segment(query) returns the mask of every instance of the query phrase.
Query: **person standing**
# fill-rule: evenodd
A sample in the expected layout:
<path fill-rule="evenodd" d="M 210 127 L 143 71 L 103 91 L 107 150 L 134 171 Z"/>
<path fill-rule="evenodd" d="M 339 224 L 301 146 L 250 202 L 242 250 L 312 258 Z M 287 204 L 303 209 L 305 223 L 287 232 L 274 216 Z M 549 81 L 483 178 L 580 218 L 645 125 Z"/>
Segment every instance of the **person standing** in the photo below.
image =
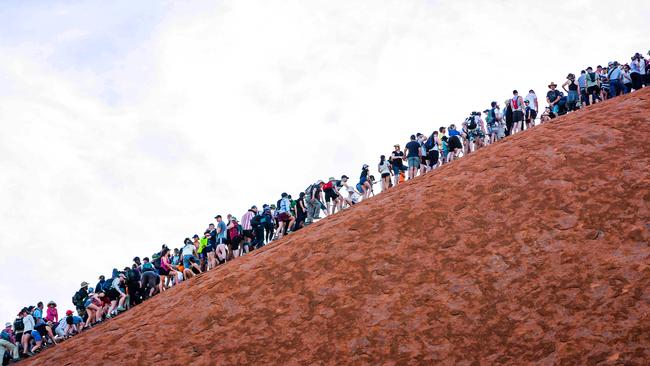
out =
<path fill-rule="evenodd" d="M 505 120 L 505 130 L 504 137 L 506 136 L 510 136 L 512 132 L 513 124 L 513 112 L 510 99 L 507 99 L 504 103 L 504 108 L 503 117 Z"/>
<path fill-rule="evenodd" d="M 532 88 L 524 99 L 524 102 L 528 101 L 529 112 L 526 118 L 526 129 L 534 126 L 536 117 L 538 113 L 539 109 L 538 99 L 534 91 Z"/>
<path fill-rule="evenodd" d="M 586 77 L 586 72 L 585 70 L 581 70 L 581 74 L 578 78 L 578 83 L 580 90 L 580 97 L 581 101 L 580 104 L 580 108 L 584 107 L 589 105 L 589 100 L 587 92 Z"/>
<path fill-rule="evenodd" d="M 523 130 L 523 126 L 522 125 L 524 121 L 524 107 L 523 98 L 518 95 L 518 90 L 513 90 L 513 96 L 510 101 L 510 105 L 512 109 L 513 117 L 512 116 L 513 123 L 511 133 L 513 135 Z"/>
<path fill-rule="evenodd" d="M 546 99 L 554 114 L 557 115 L 559 112 L 559 104 L 561 97 L 560 91 L 556 90 L 557 85 L 553 82 L 551 82 L 548 86 L 550 90 L 547 93 Z"/>
<path fill-rule="evenodd" d="M 596 103 L 600 101 L 600 90 L 599 83 L 600 81 L 597 75 L 593 71 L 592 67 L 590 65 L 586 70 L 586 84 L 588 97 L 587 101 L 587 105 Z"/>
<path fill-rule="evenodd" d="M 390 163 L 386 159 L 385 155 L 380 155 L 380 161 L 378 165 L 378 171 L 381 177 L 381 184 L 382 192 L 386 191 L 390 185 L 390 178 L 392 174 L 391 167 Z"/>
<path fill-rule="evenodd" d="M 577 109 L 577 105 L 579 101 L 579 85 L 575 78 L 575 74 L 569 73 L 567 76 L 567 80 L 563 83 L 562 87 L 567 93 L 567 101 L 566 103 L 567 111 L 572 111 Z"/>
<path fill-rule="evenodd" d="M 309 186 L 305 192 L 306 196 L 305 204 L 307 209 L 307 217 L 305 221 L 305 225 L 309 225 L 313 223 L 314 220 L 318 219 L 321 207 L 322 187 L 324 183 L 322 180 L 318 180 L 317 182 Z"/>
<path fill-rule="evenodd" d="M 416 140 L 416 136 L 411 134 L 410 140 L 405 147 L 407 151 L 408 171 L 408 180 L 415 178 L 415 177 L 420 166 L 421 156 L 420 144 Z"/>
<path fill-rule="evenodd" d="M 251 243 L 253 239 L 253 229 L 251 223 L 252 218 L 256 215 L 256 206 L 253 205 L 243 216 L 242 214 L 241 224 L 243 232 L 244 241 L 242 244 L 243 253 L 245 254 L 250 251 Z"/>
<path fill-rule="evenodd" d="M 403 164 L 403 160 L 405 159 L 404 154 L 400 149 L 400 144 L 394 145 L 394 150 L 391 155 L 389 159 L 390 163 L 391 163 L 394 175 L 394 187 L 399 183 L 399 177 L 402 172 L 408 170 Z"/>
<path fill-rule="evenodd" d="M 611 65 L 608 72 L 608 76 L 610 85 L 610 93 L 611 97 L 614 97 L 623 94 L 622 73 L 621 69 L 617 61 L 614 61 Z"/>

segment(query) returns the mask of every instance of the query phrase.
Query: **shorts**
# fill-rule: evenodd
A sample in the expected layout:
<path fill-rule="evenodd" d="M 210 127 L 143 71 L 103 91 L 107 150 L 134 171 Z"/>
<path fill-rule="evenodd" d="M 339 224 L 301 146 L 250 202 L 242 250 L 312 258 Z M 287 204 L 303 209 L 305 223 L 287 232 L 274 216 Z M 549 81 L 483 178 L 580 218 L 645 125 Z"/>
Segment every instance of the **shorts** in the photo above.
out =
<path fill-rule="evenodd" d="M 42 337 L 45 337 L 47 333 L 46 326 L 46 324 L 44 323 L 37 326 L 35 326 L 34 330 L 38 332 Z"/>
<path fill-rule="evenodd" d="M 338 198 L 338 194 L 331 188 L 329 188 L 324 190 L 325 196 L 325 201 L 328 202 L 336 200 Z"/>
<path fill-rule="evenodd" d="M 388 177 L 392 174 L 388 173 L 382 173 L 381 176 L 383 178 Z"/>
<path fill-rule="evenodd" d="M 247 238 L 253 239 L 254 237 L 253 230 L 243 230 L 243 235 L 246 239 Z"/>
<path fill-rule="evenodd" d="M 207 253 L 212 252 L 216 249 L 215 248 L 213 245 L 208 245 L 203 249 L 202 254 L 208 255 L 207 254 Z"/>
<path fill-rule="evenodd" d="M 286 212 L 280 212 L 277 217 L 278 221 L 287 222 L 291 220 L 291 216 Z"/>
<path fill-rule="evenodd" d="M 231 250 L 237 250 L 239 249 L 239 245 L 241 241 L 241 238 L 239 237 L 235 237 L 237 238 L 232 239 L 230 244 L 231 248 Z"/>
<path fill-rule="evenodd" d="M 406 171 L 407 169 L 408 168 L 403 165 L 399 165 L 393 164 L 392 168 L 393 170 L 394 175 L 399 175 L 399 172 L 402 171 Z"/>
<path fill-rule="evenodd" d="M 520 122 L 524 120 L 524 115 L 523 111 L 519 110 L 515 110 L 514 112 L 513 110 L 513 122 Z"/>
<path fill-rule="evenodd" d="M 420 166 L 420 157 L 418 156 L 414 156 L 416 157 L 410 157 L 407 159 L 409 168 L 413 167 L 415 168 L 419 168 Z"/>
<path fill-rule="evenodd" d="M 439 151 L 435 150 L 432 150 L 428 152 L 428 158 L 430 166 L 432 167 L 438 163 L 439 159 Z"/>
<path fill-rule="evenodd" d="M 600 92 L 600 88 L 596 85 L 595 85 L 587 88 L 587 93 L 590 94 L 598 94 Z"/>
<path fill-rule="evenodd" d="M 106 294 L 109 299 L 111 300 L 115 300 L 119 299 L 120 295 L 118 291 L 116 289 L 112 288 L 106 293 Z"/>
<path fill-rule="evenodd" d="M 169 274 L 169 270 L 165 269 L 162 267 L 161 266 L 158 270 L 159 275 L 164 276 L 170 275 Z"/>
<path fill-rule="evenodd" d="M 87 299 L 84 303 L 84 308 L 88 308 L 92 303 L 92 299 Z"/>
<path fill-rule="evenodd" d="M 425 153 L 421 158 L 420 160 L 420 164 L 423 165 L 427 165 L 427 162 L 426 164 L 427 157 Z"/>
<path fill-rule="evenodd" d="M 455 135 L 456 136 L 451 136 L 448 141 L 448 150 L 451 151 L 455 150 L 456 149 L 461 149 L 464 147 L 463 146 L 460 140 L 459 136 Z"/>
<path fill-rule="evenodd" d="M 537 111 L 532 109 L 529 109 L 526 114 L 526 120 L 535 120 L 537 115 Z"/>
<path fill-rule="evenodd" d="M 34 330 L 32 330 L 31 333 L 31 335 L 35 342 L 43 341 L 42 340 L 42 338 L 38 331 Z"/>
<path fill-rule="evenodd" d="M 183 267 L 186 268 L 191 268 L 190 258 L 194 258 L 193 255 L 187 255 L 183 256 Z M 195 260 L 196 262 L 196 259 Z"/>

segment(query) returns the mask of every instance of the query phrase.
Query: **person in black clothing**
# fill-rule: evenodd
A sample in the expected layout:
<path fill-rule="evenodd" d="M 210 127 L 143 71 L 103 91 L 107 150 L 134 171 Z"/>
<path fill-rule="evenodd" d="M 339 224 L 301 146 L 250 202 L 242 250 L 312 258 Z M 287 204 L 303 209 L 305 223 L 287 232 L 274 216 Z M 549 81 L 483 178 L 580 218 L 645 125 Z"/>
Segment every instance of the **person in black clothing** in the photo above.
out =
<path fill-rule="evenodd" d="M 401 145 L 397 144 L 393 146 L 395 150 L 392 153 L 389 159 L 390 163 L 391 163 L 394 175 L 394 180 L 395 180 L 394 184 L 395 186 L 399 183 L 400 173 L 408 169 L 404 166 L 403 161 L 405 157 L 403 152 L 400 150 L 400 146 Z"/>
<path fill-rule="evenodd" d="M 513 111 L 511 105 L 510 100 L 506 100 L 505 103 L 504 115 L 505 119 L 506 127 L 505 135 L 508 136 L 511 134 L 514 122 L 513 121 Z"/>
<path fill-rule="evenodd" d="M 422 157 L 420 144 L 416 140 L 416 136 L 411 134 L 410 140 L 406 145 L 408 164 L 408 180 L 415 178 L 417 171 L 420 167 L 421 157 Z"/>

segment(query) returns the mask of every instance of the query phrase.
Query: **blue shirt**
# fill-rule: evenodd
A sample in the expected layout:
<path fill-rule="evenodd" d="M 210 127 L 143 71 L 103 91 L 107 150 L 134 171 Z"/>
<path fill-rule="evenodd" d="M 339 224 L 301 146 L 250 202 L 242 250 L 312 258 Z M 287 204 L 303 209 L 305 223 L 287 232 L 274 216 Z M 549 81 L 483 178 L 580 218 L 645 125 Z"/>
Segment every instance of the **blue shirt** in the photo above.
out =
<path fill-rule="evenodd" d="M 578 79 L 578 83 L 580 88 L 586 88 L 586 74 L 581 74 L 580 78 L 579 76 Z"/>
<path fill-rule="evenodd" d="M 462 134 L 458 131 L 453 129 L 450 129 L 448 130 L 449 134 L 450 137 L 455 136 L 459 136 Z"/>
<path fill-rule="evenodd" d="M 217 238 L 227 239 L 226 238 L 227 224 L 226 226 L 225 222 L 222 221 L 217 224 L 217 228 L 221 231 L 219 232 L 221 233 L 217 234 Z"/>
<path fill-rule="evenodd" d="M 620 68 L 616 67 L 613 71 L 610 72 L 609 76 L 610 80 L 616 80 L 621 78 L 621 72 Z"/>

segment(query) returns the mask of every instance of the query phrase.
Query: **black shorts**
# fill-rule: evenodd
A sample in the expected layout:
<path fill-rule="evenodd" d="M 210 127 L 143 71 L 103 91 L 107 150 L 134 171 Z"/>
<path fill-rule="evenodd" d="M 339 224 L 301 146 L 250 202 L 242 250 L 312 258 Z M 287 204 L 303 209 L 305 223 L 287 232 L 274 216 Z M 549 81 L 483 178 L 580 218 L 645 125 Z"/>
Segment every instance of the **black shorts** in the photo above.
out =
<path fill-rule="evenodd" d="M 381 176 L 383 178 L 390 176 L 390 173 L 382 173 Z"/>
<path fill-rule="evenodd" d="M 109 299 L 111 300 L 115 300 L 119 299 L 120 296 L 118 291 L 116 289 L 112 288 L 111 288 L 106 294 Z"/>
<path fill-rule="evenodd" d="M 158 270 L 159 275 L 164 276 L 168 276 L 170 271 L 161 267 Z"/>
<path fill-rule="evenodd" d="M 439 159 L 439 151 L 435 150 L 432 150 L 428 152 L 428 159 L 431 167 L 437 164 Z"/>
<path fill-rule="evenodd" d="M 243 230 L 243 235 L 244 237 L 252 239 L 254 237 L 253 232 L 253 230 Z"/>
<path fill-rule="evenodd" d="M 515 110 L 514 112 L 513 110 L 513 122 L 520 122 L 524 120 L 524 115 L 523 111 L 519 110 Z"/>
<path fill-rule="evenodd" d="M 587 93 L 590 94 L 598 94 L 600 92 L 600 88 L 596 85 L 595 85 L 587 88 Z"/>
<path fill-rule="evenodd" d="M 233 238 L 230 243 L 231 250 L 237 250 L 239 249 L 239 245 L 241 241 L 241 238 L 239 237 L 235 237 L 237 238 Z"/>
<path fill-rule="evenodd" d="M 326 189 L 324 190 L 325 196 L 325 201 L 328 202 L 335 200 L 338 198 L 338 194 L 333 189 L 329 188 L 331 189 Z"/>
<path fill-rule="evenodd" d="M 155 272 L 151 271 L 147 271 L 142 273 L 142 282 L 143 288 L 154 288 L 157 284 L 158 283 L 157 278 L 160 278 L 159 277 Z"/>
<path fill-rule="evenodd" d="M 425 156 L 421 156 L 421 162 L 420 160 L 421 165 L 426 165 L 426 161 L 427 157 Z"/>
<path fill-rule="evenodd" d="M 462 149 L 463 147 L 461 142 L 459 136 L 455 135 L 456 136 L 451 136 L 448 141 L 448 148 L 450 152 L 455 150 L 456 149 Z"/>
<path fill-rule="evenodd" d="M 215 249 L 216 248 L 212 245 L 208 245 L 203 249 L 202 254 L 206 254 L 206 256 L 208 252 L 213 252 Z"/>
<path fill-rule="evenodd" d="M 527 111 L 527 114 L 526 119 L 529 120 L 533 120 L 535 119 L 537 115 L 537 111 L 532 109 L 531 109 Z"/>

